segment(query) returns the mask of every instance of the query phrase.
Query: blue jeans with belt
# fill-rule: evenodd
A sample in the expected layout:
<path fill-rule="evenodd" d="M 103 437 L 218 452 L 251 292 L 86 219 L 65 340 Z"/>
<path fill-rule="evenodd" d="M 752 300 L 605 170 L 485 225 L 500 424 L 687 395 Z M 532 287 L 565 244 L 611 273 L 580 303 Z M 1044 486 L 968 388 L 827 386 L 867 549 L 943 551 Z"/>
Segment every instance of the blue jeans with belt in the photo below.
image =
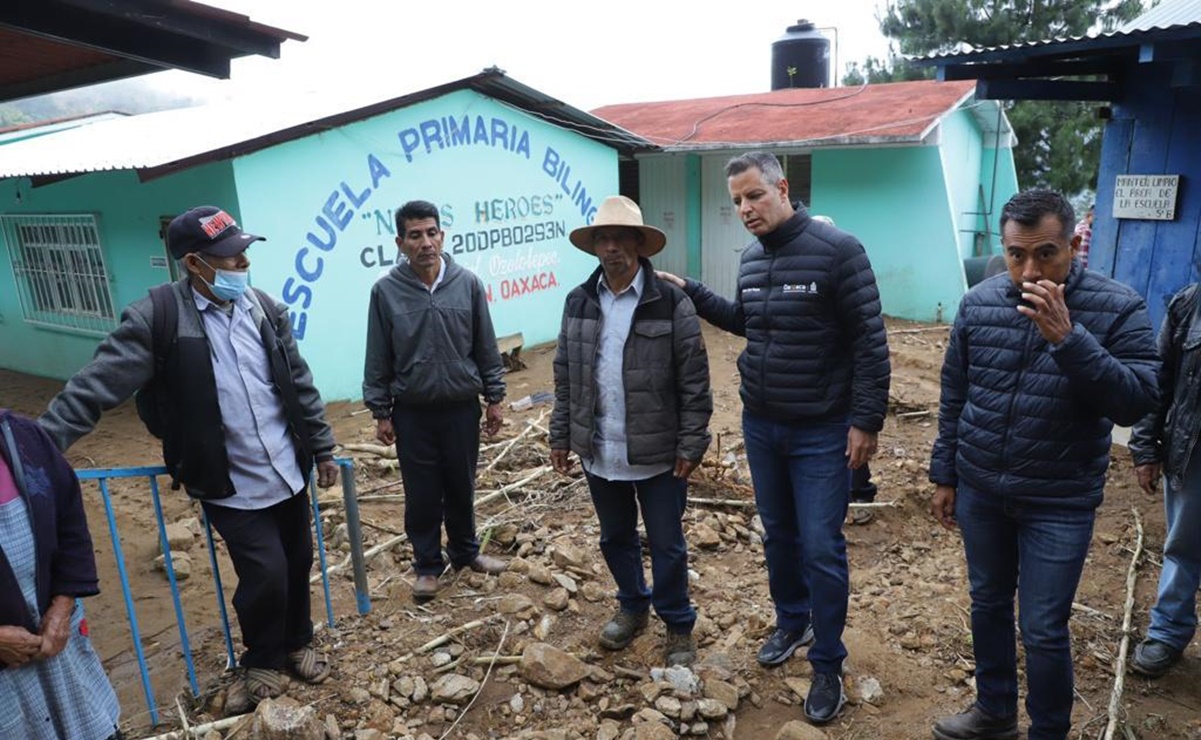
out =
<path fill-rule="evenodd" d="M 645 613 L 653 602 L 656 613 L 672 632 L 690 633 L 697 617 L 690 601 L 688 586 L 688 554 L 682 524 L 687 498 L 686 480 L 675 478 L 671 470 L 650 478 L 633 481 L 613 481 L 586 473 L 589 488 L 600 524 L 602 553 L 617 586 L 617 596 L 621 610 L 634 613 Z M 640 508 L 650 549 L 653 588 L 648 588 L 645 579 L 640 538 L 637 529 Z"/>
<path fill-rule="evenodd" d="M 771 594 L 778 628 L 801 631 L 812 622 L 815 640 L 807 655 L 816 673 L 838 673 L 847 654 L 842 638 L 847 614 L 849 580 L 846 546 L 842 528 L 848 505 L 847 422 L 777 422 L 744 409 L 743 422 L 745 446 L 754 485 L 757 508 L 765 530 L 764 545 Z"/>
<path fill-rule="evenodd" d="M 955 512 L 964 543 L 970 582 L 972 633 L 976 664 L 977 704 L 990 715 L 1002 718 L 1016 715 L 1018 692 L 1014 612 L 1015 592 L 1020 603 L 1019 623 L 1026 656 L 1027 689 L 1026 708 L 1031 721 L 1028 740 L 1064 740 L 1070 731 L 1073 700 L 1073 671 L 1068 621 L 1093 531 L 1095 510 L 1059 507 L 1052 501 L 1031 505 L 961 484 L 957 489 Z"/>

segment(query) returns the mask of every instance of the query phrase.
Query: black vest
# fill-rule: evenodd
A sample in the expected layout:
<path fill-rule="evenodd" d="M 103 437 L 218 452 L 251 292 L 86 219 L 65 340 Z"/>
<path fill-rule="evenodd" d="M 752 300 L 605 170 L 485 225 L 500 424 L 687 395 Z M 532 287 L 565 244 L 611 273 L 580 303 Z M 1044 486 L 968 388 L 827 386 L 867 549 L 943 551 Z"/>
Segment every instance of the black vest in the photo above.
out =
<path fill-rule="evenodd" d="M 189 496 L 201 500 L 226 499 L 236 493 L 230 479 L 223 423 L 220 412 L 209 345 L 206 338 L 177 336 L 166 356 L 160 377 L 161 407 L 166 421 L 162 447 L 164 462 L 173 480 L 173 488 L 184 487 Z M 273 330 L 273 322 L 263 319 L 258 323 L 275 388 L 284 407 L 285 416 L 293 441 L 300 471 L 307 477 L 313 465 L 312 446 L 302 407 L 292 380 L 292 370 L 279 331 L 291 331 L 287 321 Z M 272 306 L 263 306 L 263 312 L 272 310 Z"/>

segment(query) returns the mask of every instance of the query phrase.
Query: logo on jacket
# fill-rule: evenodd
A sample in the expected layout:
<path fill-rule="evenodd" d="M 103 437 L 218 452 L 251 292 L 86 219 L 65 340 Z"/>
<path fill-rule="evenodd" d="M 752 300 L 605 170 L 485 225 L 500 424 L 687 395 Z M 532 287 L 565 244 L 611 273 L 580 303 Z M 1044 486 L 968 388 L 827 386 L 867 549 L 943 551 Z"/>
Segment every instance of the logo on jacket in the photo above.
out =
<path fill-rule="evenodd" d="M 786 294 L 793 293 L 797 293 L 809 295 L 818 295 L 818 286 L 815 281 L 808 284 L 799 283 L 795 284 L 790 284 L 786 283 L 782 285 L 782 292 Z"/>

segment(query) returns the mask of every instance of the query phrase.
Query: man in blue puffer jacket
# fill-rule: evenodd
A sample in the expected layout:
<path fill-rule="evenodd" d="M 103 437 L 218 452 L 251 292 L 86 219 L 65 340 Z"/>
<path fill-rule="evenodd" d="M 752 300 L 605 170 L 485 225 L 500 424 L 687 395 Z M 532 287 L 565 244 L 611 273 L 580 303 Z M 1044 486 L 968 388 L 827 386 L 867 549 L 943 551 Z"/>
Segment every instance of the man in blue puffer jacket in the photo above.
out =
<path fill-rule="evenodd" d="M 1029 740 L 1062 740 L 1070 730 L 1073 695 L 1073 677 L 1068 618 L 1091 538 L 1096 507 L 1101 503 L 1113 424 L 1132 425 L 1157 404 L 1159 360 L 1144 300 L 1130 288 L 1086 269 L 1075 257 L 1080 237 L 1072 235 L 1076 217 L 1070 205 L 1059 193 L 1034 189 L 1015 195 L 1002 209 L 1000 226 L 1008 273 L 984 280 L 962 299 L 943 365 L 939 428 L 930 466 L 930 479 L 936 486 L 931 512 L 946 528 L 960 527 L 967 558 L 972 606 L 972 633 L 976 664 L 977 702 L 965 712 L 939 719 L 933 735 L 940 740 L 1017 739 L 1017 680 L 1014 619 L 1015 590 L 1021 603 L 1020 628 L 1026 655 Z"/>

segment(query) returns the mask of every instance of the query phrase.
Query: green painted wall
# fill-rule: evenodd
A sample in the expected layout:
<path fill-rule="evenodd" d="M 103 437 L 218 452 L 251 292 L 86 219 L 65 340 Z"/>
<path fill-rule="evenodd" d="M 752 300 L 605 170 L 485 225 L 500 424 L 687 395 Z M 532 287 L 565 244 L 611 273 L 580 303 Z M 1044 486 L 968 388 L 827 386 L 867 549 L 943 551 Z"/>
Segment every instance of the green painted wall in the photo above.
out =
<path fill-rule="evenodd" d="M 981 210 L 987 210 L 990 236 L 990 250 L 992 254 L 1002 254 L 1002 249 L 999 230 L 999 220 L 1002 207 L 1019 189 L 1012 148 L 1004 146 L 998 149 L 989 147 L 982 149 L 981 183 L 984 183 L 986 192 L 992 191 L 989 200 Z"/>
<path fill-rule="evenodd" d="M 865 246 L 879 283 L 884 313 L 921 321 L 935 321 L 941 304 L 941 319 L 950 321 L 966 287 L 956 227 L 948 200 L 948 190 L 938 146 L 903 148 L 820 150 L 813 152 L 813 190 L 811 211 L 832 217 L 839 227 L 856 235 Z"/>
<path fill-rule="evenodd" d="M 233 162 L 244 227 L 270 240 L 252 251 L 254 284 L 290 304 L 294 332 L 325 398 L 360 398 L 370 286 L 396 262 L 393 210 L 409 199 L 424 199 L 439 205 L 445 234 L 444 251 L 483 279 L 491 299 L 491 312 L 498 336 L 522 331 L 527 346 L 556 338 L 566 294 L 596 269 L 597 259 L 574 248 L 566 238 L 572 229 L 589 224 L 604 197 L 618 192 L 617 153 L 608 147 L 470 91 L 462 91 L 244 156 Z"/>
<path fill-rule="evenodd" d="M 144 184 L 130 171 L 93 173 L 33 189 L 25 178 L 0 181 L 0 215 L 29 214 L 96 214 L 99 239 L 106 265 L 113 302 L 119 317 L 120 309 L 146 294 L 147 288 L 170 279 L 166 267 L 151 267 L 151 258 L 166 257 L 165 247 L 159 236 L 161 217 L 174 215 L 192 206 L 210 203 L 224 206 L 237 218 L 237 200 L 231 166 L 227 163 L 214 163 Z M 0 367 L 64 380 L 89 360 L 101 338 L 62 329 L 31 325 L 24 320 L 16 288 L 9 246 L 0 234 L 0 349 Z"/>
<path fill-rule="evenodd" d="M 981 206 L 981 162 L 982 144 L 980 128 L 969 111 L 958 110 L 942 118 L 939 134 L 940 140 L 939 150 L 947 185 L 947 198 L 954 224 L 961 258 L 968 258 L 987 251 L 987 238 L 983 235 L 985 222 Z"/>

